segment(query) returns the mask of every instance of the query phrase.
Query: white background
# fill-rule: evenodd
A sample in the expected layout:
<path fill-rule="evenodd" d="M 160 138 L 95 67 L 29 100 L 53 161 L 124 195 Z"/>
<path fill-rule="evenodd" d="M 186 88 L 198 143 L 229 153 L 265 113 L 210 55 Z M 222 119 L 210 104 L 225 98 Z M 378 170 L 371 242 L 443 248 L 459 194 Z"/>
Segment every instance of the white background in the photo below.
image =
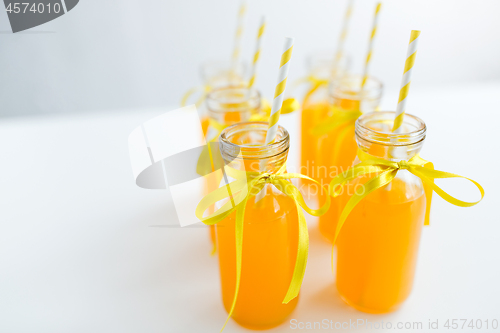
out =
<path fill-rule="evenodd" d="M 82 0 L 72 11 L 56 20 L 22 33 L 11 34 L 6 12 L 0 9 L 0 115 L 34 114 L 55 112 L 60 113 L 173 105 L 179 102 L 181 95 L 189 88 L 200 83 L 198 70 L 201 63 L 210 58 L 229 58 L 232 51 L 239 0 L 185 0 L 179 1 L 139 0 Z M 414 73 L 412 87 L 451 85 L 467 82 L 500 79 L 500 47 L 498 36 L 500 32 L 500 0 L 389 0 L 383 2 L 378 33 L 372 62 L 372 74 L 380 78 L 388 88 L 397 87 L 400 82 L 410 32 L 413 28 L 422 31 Z M 260 15 L 268 16 L 268 28 L 264 39 L 257 87 L 267 96 L 272 96 L 284 36 L 296 37 L 290 75 L 291 80 L 305 75 L 305 56 L 317 50 L 333 49 L 336 44 L 347 0 L 250 0 L 243 39 L 243 58 L 251 60 Z M 375 0 L 356 0 L 346 48 L 353 57 L 353 70 L 361 71 L 367 45 Z M 391 109 L 395 108 L 395 100 L 388 103 Z"/>

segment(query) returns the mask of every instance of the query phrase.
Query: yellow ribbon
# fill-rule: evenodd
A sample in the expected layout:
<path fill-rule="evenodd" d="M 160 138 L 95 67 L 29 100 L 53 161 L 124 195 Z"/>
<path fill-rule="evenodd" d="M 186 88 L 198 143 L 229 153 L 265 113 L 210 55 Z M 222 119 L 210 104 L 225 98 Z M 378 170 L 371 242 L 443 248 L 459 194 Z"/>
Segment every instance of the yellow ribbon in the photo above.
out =
<path fill-rule="evenodd" d="M 329 81 L 326 79 L 321 79 L 316 77 L 312 75 L 296 80 L 292 89 L 299 85 L 303 83 L 310 83 L 311 87 L 304 97 L 304 101 L 303 104 L 305 104 L 307 100 L 311 97 L 312 94 L 322 87 L 327 86 Z"/>
<path fill-rule="evenodd" d="M 311 129 L 311 134 L 317 136 L 321 136 L 334 131 L 338 131 L 338 135 L 331 150 L 332 154 L 332 160 L 336 162 L 342 144 L 345 142 L 345 138 L 349 135 L 353 135 L 356 120 L 362 115 L 362 112 L 358 110 L 346 111 L 336 106 L 330 105 L 331 111 L 330 109 L 331 116 L 327 118 L 321 123 Z"/>
<path fill-rule="evenodd" d="M 314 135 L 319 136 L 329 133 L 337 129 L 345 129 L 353 127 L 355 125 L 355 121 L 363 114 L 360 110 L 351 110 L 347 111 L 340 108 L 336 106 L 332 105 L 331 108 L 331 116 L 324 120 L 325 121 L 311 129 L 311 133 Z"/>
<path fill-rule="evenodd" d="M 390 183 L 395 177 L 399 170 L 407 170 L 414 175 L 420 178 L 423 183 L 427 201 L 425 224 L 429 225 L 429 218 L 432 193 L 434 191 L 445 200 L 454 205 L 462 207 L 470 207 L 475 205 L 481 201 L 484 196 L 484 190 L 480 184 L 471 179 L 451 173 L 435 170 L 432 163 L 421 158 L 418 154 L 407 161 L 403 160 L 399 162 L 395 162 L 380 158 L 358 150 L 358 158 L 362 161 L 343 173 L 338 175 L 331 181 L 329 190 L 331 195 L 335 198 L 341 194 L 342 186 L 352 180 L 364 175 L 368 175 L 374 173 L 378 174 L 364 184 L 364 190 L 362 194 L 355 192 L 344 208 L 339 219 L 335 233 L 334 240 L 334 244 L 341 229 L 347 217 L 354 208 L 361 200 L 374 191 Z M 481 194 L 481 200 L 474 202 L 467 202 L 457 199 L 446 192 L 434 183 L 434 179 L 441 179 L 444 178 L 463 178 L 472 182 L 479 190 Z"/>
<path fill-rule="evenodd" d="M 196 209 L 196 217 L 207 225 L 214 225 L 223 220 L 236 210 L 235 230 L 236 238 L 236 287 L 232 305 L 225 323 L 221 331 L 224 329 L 234 310 L 240 285 L 242 258 L 242 249 L 244 218 L 245 210 L 248 200 L 262 190 L 266 184 L 271 184 L 280 191 L 294 200 L 297 209 L 299 234 L 297 256 L 291 282 L 282 304 L 286 304 L 298 296 L 304 274 L 307 261 L 309 240 L 306 221 L 301 207 L 310 214 L 314 216 L 322 216 L 329 208 L 331 198 L 327 196 L 325 204 L 317 210 L 310 209 L 305 202 L 299 190 L 291 183 L 289 179 L 298 178 L 309 180 L 324 188 L 320 183 L 311 178 L 299 173 L 285 173 L 287 164 L 283 164 L 276 173 L 241 171 L 226 167 L 227 174 L 236 180 L 206 195 L 199 203 Z M 230 199 L 216 211 L 207 217 L 203 217 L 204 212 L 213 205 L 223 199 Z"/>

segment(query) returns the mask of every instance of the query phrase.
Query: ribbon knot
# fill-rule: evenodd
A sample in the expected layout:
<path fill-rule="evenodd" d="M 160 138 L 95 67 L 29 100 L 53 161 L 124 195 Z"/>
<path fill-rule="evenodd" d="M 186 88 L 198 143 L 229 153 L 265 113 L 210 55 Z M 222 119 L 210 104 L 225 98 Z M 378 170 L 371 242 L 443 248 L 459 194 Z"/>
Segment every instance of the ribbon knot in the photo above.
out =
<path fill-rule="evenodd" d="M 397 164 L 399 169 L 409 169 L 410 167 L 410 166 L 407 161 L 403 160 L 399 162 L 397 162 Z"/>

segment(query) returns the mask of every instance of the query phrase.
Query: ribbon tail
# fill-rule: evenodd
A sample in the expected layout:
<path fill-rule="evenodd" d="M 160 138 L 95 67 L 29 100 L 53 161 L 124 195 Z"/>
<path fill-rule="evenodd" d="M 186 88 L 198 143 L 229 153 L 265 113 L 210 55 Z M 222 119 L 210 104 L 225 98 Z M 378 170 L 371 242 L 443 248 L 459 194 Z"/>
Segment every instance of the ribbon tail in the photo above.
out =
<path fill-rule="evenodd" d="M 415 167 L 410 169 L 410 173 L 411 172 L 420 178 L 424 182 L 428 184 L 438 195 L 448 202 L 454 205 L 461 207 L 471 207 L 479 203 L 483 199 L 484 195 L 484 190 L 480 184 L 473 180 L 469 178 L 446 172 L 436 170 L 424 167 Z M 435 178 L 461 178 L 466 179 L 473 183 L 479 190 L 481 194 L 481 199 L 477 201 L 473 202 L 468 202 L 460 200 L 452 196 L 435 184 L 434 181 Z"/>
<path fill-rule="evenodd" d="M 294 269 L 291 282 L 289 288 L 285 297 L 282 304 L 286 304 L 298 296 L 302 283 L 307 263 L 308 253 L 309 240 L 308 231 L 306 220 L 303 213 L 298 201 L 293 195 L 292 197 L 295 202 L 297 210 L 298 220 L 298 244 L 297 255 Z"/>
<path fill-rule="evenodd" d="M 432 186 L 430 186 L 427 182 L 423 182 L 424 187 L 424 191 L 426 198 L 426 211 L 425 216 L 424 225 L 430 225 L 430 215 L 432 199 L 433 191 Z M 427 163 L 426 163 L 424 167 L 434 170 L 434 166 L 433 163 L 429 162 Z M 429 180 L 434 184 L 434 179 Z"/>
<path fill-rule="evenodd" d="M 243 232 L 244 218 L 246 206 L 254 187 L 260 187 L 264 185 L 256 185 L 256 180 L 252 180 L 249 185 L 249 189 L 247 194 L 244 200 L 239 204 L 240 208 L 236 210 L 235 229 L 236 253 L 236 283 L 234 295 L 232 304 L 227 318 L 220 332 L 222 332 L 227 324 L 233 313 L 236 303 L 240 285 L 241 273 L 242 260 Z"/>

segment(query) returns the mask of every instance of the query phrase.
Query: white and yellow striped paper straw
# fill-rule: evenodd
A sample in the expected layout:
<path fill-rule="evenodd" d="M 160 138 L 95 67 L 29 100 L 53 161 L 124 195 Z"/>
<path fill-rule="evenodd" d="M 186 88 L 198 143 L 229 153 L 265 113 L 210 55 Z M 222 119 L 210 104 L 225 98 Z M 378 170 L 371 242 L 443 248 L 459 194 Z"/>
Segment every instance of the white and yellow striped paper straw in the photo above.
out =
<path fill-rule="evenodd" d="M 283 52 L 281 58 L 277 82 L 268 125 L 268 129 L 266 133 L 265 144 L 266 145 L 273 143 L 277 133 L 279 119 L 283 102 L 289 68 L 293 47 L 294 39 L 286 37 Z M 256 195 L 255 200 L 256 203 L 260 201 L 265 195 L 265 191 L 264 189 Z M 261 160 L 260 168 L 261 170 L 265 168 L 265 163 Z"/>
<path fill-rule="evenodd" d="M 365 62 L 364 70 L 363 75 L 361 87 L 363 88 L 366 83 L 368 77 L 368 73 L 370 61 L 372 56 L 374 40 L 377 31 L 378 21 L 378 17 L 381 6 L 381 3 L 379 2 L 376 7 L 372 27 L 369 43 L 368 50 Z"/>
<path fill-rule="evenodd" d="M 419 38 L 420 31 L 416 30 L 412 30 L 410 40 L 408 47 L 404 70 L 401 85 L 398 103 L 396 111 L 395 118 L 392 130 L 393 133 L 400 133 L 402 129 L 402 125 L 406 108 L 406 103 L 411 81 L 412 70 L 415 60 L 417 52 L 417 46 Z"/>
<path fill-rule="evenodd" d="M 246 1 L 243 0 L 241 3 L 240 8 L 238 13 L 237 26 L 235 37 L 235 42 L 232 57 L 232 65 L 234 70 L 237 66 L 239 61 L 241 50 L 241 44 L 242 36 L 244 28 L 244 17 L 247 9 L 247 5 Z"/>
<path fill-rule="evenodd" d="M 346 38 L 348 34 L 348 29 L 349 23 L 353 8 L 353 0 L 349 0 L 348 3 L 344 18 L 343 20 L 341 33 L 339 39 L 337 46 L 337 50 L 334 62 L 334 70 L 336 70 L 339 65 L 341 60 L 344 55 L 344 46 Z"/>
<path fill-rule="evenodd" d="M 260 23 L 258 32 L 255 52 L 253 57 L 250 80 L 249 79 L 248 88 L 252 88 L 255 82 L 257 64 L 260 57 L 262 37 L 264 33 L 266 25 L 266 19 L 264 15 L 261 19 L 261 23 Z"/>
<path fill-rule="evenodd" d="M 293 48 L 294 38 L 285 38 L 284 50 L 281 59 L 280 66 L 278 76 L 277 85 L 275 89 L 274 99 L 272 104 L 270 117 L 268 129 L 266 135 L 265 144 L 267 145 L 273 142 L 275 138 L 277 131 L 278 126 L 278 122 L 280 115 L 283 102 L 289 68 Z"/>

